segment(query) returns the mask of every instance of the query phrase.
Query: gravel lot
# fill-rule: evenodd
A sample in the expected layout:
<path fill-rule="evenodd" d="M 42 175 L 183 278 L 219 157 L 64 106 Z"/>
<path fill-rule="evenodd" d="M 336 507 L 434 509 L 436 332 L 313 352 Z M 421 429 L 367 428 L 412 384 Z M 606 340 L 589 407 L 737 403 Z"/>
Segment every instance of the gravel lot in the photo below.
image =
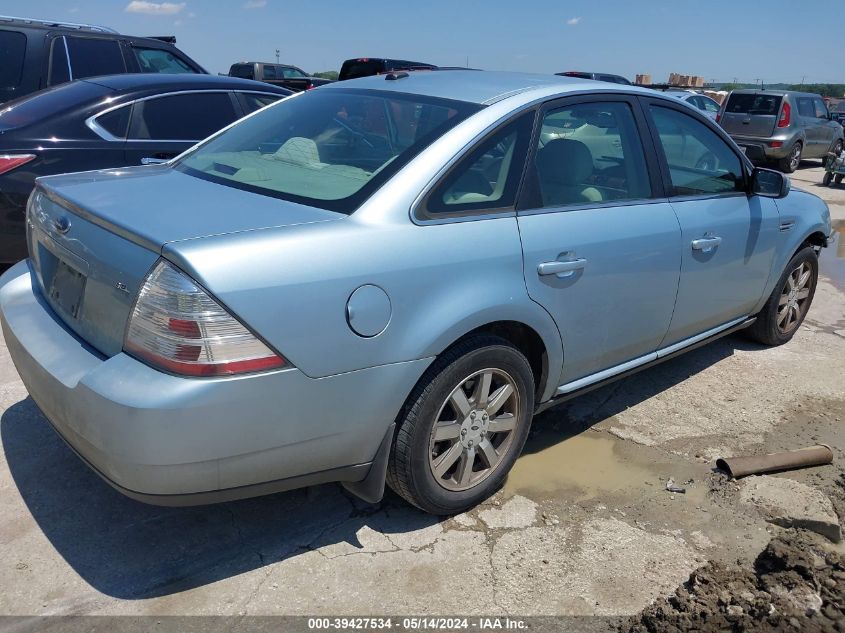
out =
<path fill-rule="evenodd" d="M 482 614 L 631 616 L 673 592 L 698 568 L 708 564 L 749 566 L 783 527 L 807 509 L 806 498 L 816 499 L 815 518 L 832 528 L 845 516 L 845 479 L 845 248 L 843 236 L 825 255 L 814 305 L 793 343 L 771 350 L 733 336 L 539 415 L 527 448 L 504 488 L 489 502 L 467 514 L 441 521 L 415 511 L 390 494 L 378 507 L 367 506 L 333 485 L 215 506 L 181 509 L 151 507 L 126 499 L 101 482 L 61 442 L 28 397 L 0 341 L 0 615 L 78 614 L 232 615 L 303 614 Z M 802 447 L 823 441 L 834 447 L 834 465 L 764 478 L 764 487 L 732 483 L 711 470 L 716 456 Z M 819 162 L 806 162 L 792 183 L 824 197 L 845 233 L 845 189 L 822 189 Z M 785 507 L 760 495 L 765 486 L 779 490 L 784 478 L 797 483 L 797 508 Z M 664 489 L 668 477 L 687 488 L 686 494 L 671 494 Z"/>

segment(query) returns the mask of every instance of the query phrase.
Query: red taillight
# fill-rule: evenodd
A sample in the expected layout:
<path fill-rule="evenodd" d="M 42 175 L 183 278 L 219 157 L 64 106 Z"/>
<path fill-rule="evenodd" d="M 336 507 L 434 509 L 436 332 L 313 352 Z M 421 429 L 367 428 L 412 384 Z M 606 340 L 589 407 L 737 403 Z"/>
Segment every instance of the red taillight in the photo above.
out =
<path fill-rule="evenodd" d="M 783 146 L 783 142 L 781 141 L 772 141 L 770 144 L 772 148 L 779 148 Z"/>
<path fill-rule="evenodd" d="M 259 339 L 186 275 L 169 263 L 160 261 L 146 279 L 141 289 L 131 316 L 124 343 L 125 351 L 155 367 L 174 373 L 189 376 L 224 376 L 277 369 L 289 366 L 288 362 Z"/>
<path fill-rule="evenodd" d="M 791 119 L 791 106 L 785 100 L 782 107 L 780 119 L 778 120 L 777 125 L 778 128 L 784 128 L 789 126 Z"/>
<path fill-rule="evenodd" d="M 6 173 L 36 158 L 35 154 L 0 154 L 0 174 Z"/>
<path fill-rule="evenodd" d="M 721 116 L 721 112 L 720 112 L 716 114 L 715 120 L 718 124 L 720 122 Z"/>

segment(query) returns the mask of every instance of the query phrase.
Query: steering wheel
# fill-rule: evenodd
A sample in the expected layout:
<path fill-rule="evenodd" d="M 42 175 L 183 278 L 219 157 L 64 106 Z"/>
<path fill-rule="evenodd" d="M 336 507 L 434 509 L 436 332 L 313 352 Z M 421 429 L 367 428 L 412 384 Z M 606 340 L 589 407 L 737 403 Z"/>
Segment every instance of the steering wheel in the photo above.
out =
<path fill-rule="evenodd" d="M 366 134 L 354 129 L 347 124 L 338 117 L 334 117 L 334 121 L 340 126 L 351 134 L 361 139 L 365 143 L 372 149 L 375 149 L 375 145 L 368 139 Z"/>

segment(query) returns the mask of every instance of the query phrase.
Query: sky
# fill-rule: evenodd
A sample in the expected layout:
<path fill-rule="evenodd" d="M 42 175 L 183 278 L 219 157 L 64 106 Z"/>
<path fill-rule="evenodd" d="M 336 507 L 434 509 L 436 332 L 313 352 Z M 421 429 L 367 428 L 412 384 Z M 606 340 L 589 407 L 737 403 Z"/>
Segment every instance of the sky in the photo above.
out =
<path fill-rule="evenodd" d="M 177 46 L 212 73 L 225 72 L 237 61 L 274 61 L 276 48 L 281 61 L 301 67 L 307 72 L 338 70 L 343 60 L 352 57 L 392 57 L 443 65 L 466 65 L 487 70 L 508 70 L 546 73 L 576 70 L 621 74 L 632 80 L 637 73 L 649 73 L 654 82 L 666 81 L 670 72 L 703 76 L 708 81 L 814 83 L 845 82 L 836 65 L 828 62 L 826 50 L 841 40 L 841 25 L 833 13 L 821 20 L 819 11 L 800 11 L 794 0 L 528 0 L 498 2 L 477 0 L 419 0 L 412 2 L 377 0 L 183 0 L 0 0 L 0 14 L 105 25 L 130 35 L 176 35 Z"/>

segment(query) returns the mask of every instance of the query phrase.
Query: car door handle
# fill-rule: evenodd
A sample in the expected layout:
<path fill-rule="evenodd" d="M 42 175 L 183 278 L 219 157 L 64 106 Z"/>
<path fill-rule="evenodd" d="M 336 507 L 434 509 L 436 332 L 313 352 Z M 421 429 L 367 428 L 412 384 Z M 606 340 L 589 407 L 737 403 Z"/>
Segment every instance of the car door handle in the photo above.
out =
<path fill-rule="evenodd" d="M 539 264 L 537 270 L 539 275 L 544 276 L 551 275 L 568 276 L 578 270 L 585 268 L 587 260 L 583 258 L 567 261 L 557 261 L 547 262 Z"/>
<path fill-rule="evenodd" d="M 722 237 L 711 236 L 713 237 L 706 237 L 694 240 L 691 243 L 692 249 L 704 252 L 709 252 L 720 245 L 722 241 Z"/>
<path fill-rule="evenodd" d="M 171 159 L 169 158 L 145 157 L 140 159 L 141 165 L 149 165 L 162 164 L 167 162 Z"/>

